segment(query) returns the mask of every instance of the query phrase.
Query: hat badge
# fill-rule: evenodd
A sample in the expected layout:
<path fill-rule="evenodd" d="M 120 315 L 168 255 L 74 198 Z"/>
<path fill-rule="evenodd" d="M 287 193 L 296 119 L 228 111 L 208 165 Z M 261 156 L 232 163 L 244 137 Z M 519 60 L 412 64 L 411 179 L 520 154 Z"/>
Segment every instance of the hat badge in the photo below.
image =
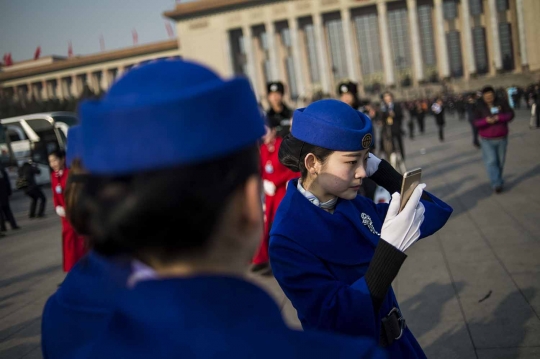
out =
<path fill-rule="evenodd" d="M 362 142 L 363 149 L 364 148 L 369 148 L 371 146 L 372 140 L 372 136 L 371 134 L 367 134 L 363 137 Z"/>
<path fill-rule="evenodd" d="M 272 84 L 270 88 L 271 91 L 274 92 L 278 90 L 278 88 L 277 84 Z"/>
<path fill-rule="evenodd" d="M 342 85 L 341 88 L 341 92 L 346 93 L 348 92 L 348 87 L 346 85 Z"/>

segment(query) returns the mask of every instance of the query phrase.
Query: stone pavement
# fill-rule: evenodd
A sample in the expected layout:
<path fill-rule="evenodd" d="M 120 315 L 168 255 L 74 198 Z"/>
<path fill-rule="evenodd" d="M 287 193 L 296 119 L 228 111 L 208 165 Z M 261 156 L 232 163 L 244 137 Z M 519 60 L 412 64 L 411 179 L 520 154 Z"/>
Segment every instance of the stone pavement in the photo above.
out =
<path fill-rule="evenodd" d="M 447 226 L 437 234 L 419 242 L 408 250 L 408 257 L 394 286 L 409 326 L 430 358 L 490 358 L 540 358 L 540 130 L 529 131 L 527 113 L 522 110 L 512 124 L 506 169 L 507 190 L 499 195 L 493 194 L 488 183 L 480 152 L 472 146 L 469 123 L 447 116 L 446 142 L 439 143 L 432 117 L 428 117 L 426 134 L 406 143 L 408 168 L 421 167 L 428 189 L 451 204 L 455 211 Z M 60 223 L 48 202 L 48 219 L 30 221 L 25 219 L 27 199 L 19 193 L 14 196 L 12 206 L 23 229 L 18 232 L 8 231 L 8 236 L 0 239 L 0 359 L 40 358 L 40 317 L 44 302 L 62 280 L 60 241 Z M 273 279 L 250 276 L 270 292 L 280 307 L 287 323 L 296 328 L 300 327 L 295 311 Z"/>

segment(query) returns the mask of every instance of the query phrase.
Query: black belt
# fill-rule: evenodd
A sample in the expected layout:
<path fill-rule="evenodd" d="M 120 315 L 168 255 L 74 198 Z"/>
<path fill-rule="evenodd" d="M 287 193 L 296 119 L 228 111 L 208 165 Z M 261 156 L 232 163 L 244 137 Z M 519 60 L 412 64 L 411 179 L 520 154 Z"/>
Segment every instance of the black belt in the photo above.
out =
<path fill-rule="evenodd" d="M 406 322 L 398 308 L 394 307 L 389 313 L 386 317 L 382 318 L 381 332 L 380 341 L 380 345 L 384 347 L 392 345 L 394 341 L 399 340 L 402 336 L 406 327 Z"/>

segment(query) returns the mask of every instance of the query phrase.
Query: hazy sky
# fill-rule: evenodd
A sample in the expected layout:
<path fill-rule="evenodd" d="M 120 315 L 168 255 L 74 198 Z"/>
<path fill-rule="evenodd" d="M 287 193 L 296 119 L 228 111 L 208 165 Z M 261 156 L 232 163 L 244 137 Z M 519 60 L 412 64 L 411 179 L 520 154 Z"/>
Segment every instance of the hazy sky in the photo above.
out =
<path fill-rule="evenodd" d="M 103 35 L 106 50 L 128 47 L 133 45 L 132 29 L 137 29 L 139 44 L 154 42 L 169 39 L 162 13 L 175 7 L 176 0 L 0 0 L 0 61 L 4 54 L 11 51 L 14 62 L 32 59 L 37 46 L 41 45 L 41 56 L 52 55 L 67 56 L 69 39 L 72 41 L 74 55 L 81 55 L 100 52 L 100 35 Z M 173 31 L 177 32 L 173 23 Z"/>

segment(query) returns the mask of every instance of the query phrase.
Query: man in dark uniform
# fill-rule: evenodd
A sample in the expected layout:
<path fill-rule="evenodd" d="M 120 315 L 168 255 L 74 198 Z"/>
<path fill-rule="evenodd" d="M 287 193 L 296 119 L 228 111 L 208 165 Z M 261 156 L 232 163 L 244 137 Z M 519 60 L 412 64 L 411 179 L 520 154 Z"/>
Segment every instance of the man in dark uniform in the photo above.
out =
<path fill-rule="evenodd" d="M 266 114 L 271 128 L 276 128 L 278 136 L 283 137 L 290 133 L 291 121 L 293 112 L 283 101 L 283 96 L 285 92 L 284 84 L 278 81 L 276 82 L 271 82 L 267 84 L 267 97 L 270 107 Z"/>
<path fill-rule="evenodd" d="M 400 103 L 395 103 L 392 93 L 386 91 L 383 95 L 383 103 L 381 107 L 381 111 L 382 113 L 381 118 L 383 122 L 383 126 L 391 128 L 392 139 L 393 144 L 400 153 L 403 160 L 405 160 L 405 154 L 402 135 L 403 110 Z"/>
<path fill-rule="evenodd" d="M 367 106 L 370 102 L 361 102 L 358 96 L 358 88 L 356 83 L 348 80 L 339 83 L 337 87 L 337 93 L 339 100 L 362 112 L 367 114 L 373 121 L 373 117 L 370 116 Z M 359 192 L 363 196 L 369 198 L 373 200 L 374 198 L 377 187 L 376 183 L 368 178 L 364 178 Z M 371 151 L 373 151 L 374 147 L 373 145 Z M 374 115 L 374 110 L 371 114 Z M 374 139 L 373 144 L 376 142 Z"/>

